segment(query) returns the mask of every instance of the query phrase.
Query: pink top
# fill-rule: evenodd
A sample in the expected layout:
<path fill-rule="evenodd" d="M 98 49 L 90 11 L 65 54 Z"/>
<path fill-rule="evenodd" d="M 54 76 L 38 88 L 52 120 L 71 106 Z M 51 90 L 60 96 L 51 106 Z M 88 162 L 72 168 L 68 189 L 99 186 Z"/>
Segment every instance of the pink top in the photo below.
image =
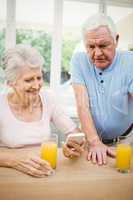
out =
<path fill-rule="evenodd" d="M 32 122 L 27 122 L 17 119 L 10 109 L 7 99 L 7 94 L 1 95 L 0 96 L 0 146 L 15 147 L 20 147 L 26 145 L 40 144 L 43 140 L 44 137 L 49 137 L 50 135 L 50 122 L 53 122 L 59 130 L 60 130 L 66 134 L 70 132 L 76 128 L 76 126 L 72 121 L 64 112 L 62 106 L 58 103 L 57 103 L 55 95 L 49 90 L 45 91 L 44 93 L 44 91 L 40 92 L 40 96 L 42 101 L 43 109 L 42 116 L 41 120 Z"/>

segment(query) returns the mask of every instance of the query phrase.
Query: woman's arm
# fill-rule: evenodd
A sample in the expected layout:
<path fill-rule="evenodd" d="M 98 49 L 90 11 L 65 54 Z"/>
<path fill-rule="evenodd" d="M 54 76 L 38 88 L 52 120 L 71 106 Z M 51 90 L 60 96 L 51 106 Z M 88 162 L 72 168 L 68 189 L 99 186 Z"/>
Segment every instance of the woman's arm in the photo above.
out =
<path fill-rule="evenodd" d="M 54 172 L 53 171 L 50 165 L 47 161 L 40 159 L 40 157 L 39 156 L 34 154 L 35 153 L 30 153 L 33 151 L 27 151 L 27 149 L 15 149 L 1 148 L 0 153 L 0 167 L 6 167 L 13 168 L 26 174 L 36 177 L 43 177 L 47 175 L 49 175 Z"/>

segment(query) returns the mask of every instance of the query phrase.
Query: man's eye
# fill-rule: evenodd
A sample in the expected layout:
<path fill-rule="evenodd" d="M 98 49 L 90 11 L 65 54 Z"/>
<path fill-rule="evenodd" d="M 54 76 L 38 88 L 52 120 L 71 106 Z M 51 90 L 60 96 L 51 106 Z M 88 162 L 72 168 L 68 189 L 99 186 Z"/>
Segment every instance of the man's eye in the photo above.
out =
<path fill-rule="evenodd" d="M 105 48 L 109 45 L 103 44 L 105 45 L 99 45 L 99 48 Z"/>
<path fill-rule="evenodd" d="M 94 45 L 90 45 L 89 47 L 90 49 L 94 49 L 96 47 Z"/>

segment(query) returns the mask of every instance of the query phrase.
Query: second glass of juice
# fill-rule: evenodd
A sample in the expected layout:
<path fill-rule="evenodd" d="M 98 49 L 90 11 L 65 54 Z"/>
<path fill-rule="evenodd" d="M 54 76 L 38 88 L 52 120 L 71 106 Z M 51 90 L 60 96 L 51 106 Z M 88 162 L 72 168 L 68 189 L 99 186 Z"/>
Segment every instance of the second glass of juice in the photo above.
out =
<path fill-rule="evenodd" d="M 57 165 L 57 159 L 58 143 L 58 136 L 55 134 L 52 135 L 48 138 L 44 138 L 43 143 L 42 141 L 40 153 L 41 158 L 49 162 L 52 168 L 55 169 Z"/>
<path fill-rule="evenodd" d="M 132 154 L 132 147 L 130 143 L 126 140 L 126 137 L 122 136 L 121 135 L 121 139 L 120 141 L 117 145 L 116 150 L 116 167 L 119 172 L 124 172 L 122 173 L 130 172 L 131 168 Z"/>

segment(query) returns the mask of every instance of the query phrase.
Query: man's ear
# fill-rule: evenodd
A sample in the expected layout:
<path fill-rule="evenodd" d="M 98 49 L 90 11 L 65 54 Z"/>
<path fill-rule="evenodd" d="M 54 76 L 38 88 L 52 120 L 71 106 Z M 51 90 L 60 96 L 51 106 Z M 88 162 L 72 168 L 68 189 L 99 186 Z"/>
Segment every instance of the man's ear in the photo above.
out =
<path fill-rule="evenodd" d="M 117 34 L 116 37 L 116 47 L 117 47 L 119 39 L 119 34 Z"/>

